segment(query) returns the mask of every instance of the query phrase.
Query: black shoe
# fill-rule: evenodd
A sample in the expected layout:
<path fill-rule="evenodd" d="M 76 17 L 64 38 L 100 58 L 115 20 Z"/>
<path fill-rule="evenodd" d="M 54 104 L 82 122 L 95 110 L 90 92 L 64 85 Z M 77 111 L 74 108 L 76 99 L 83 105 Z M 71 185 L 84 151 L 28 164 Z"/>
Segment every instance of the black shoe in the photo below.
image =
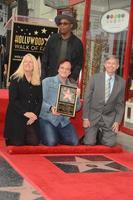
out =
<path fill-rule="evenodd" d="M 96 141 L 96 145 L 101 145 L 102 138 L 103 134 L 102 135 L 102 130 L 99 129 L 97 134 Z"/>
<path fill-rule="evenodd" d="M 79 140 L 79 144 L 82 145 L 84 145 L 84 140 L 83 142 L 84 136 L 82 136 Z"/>

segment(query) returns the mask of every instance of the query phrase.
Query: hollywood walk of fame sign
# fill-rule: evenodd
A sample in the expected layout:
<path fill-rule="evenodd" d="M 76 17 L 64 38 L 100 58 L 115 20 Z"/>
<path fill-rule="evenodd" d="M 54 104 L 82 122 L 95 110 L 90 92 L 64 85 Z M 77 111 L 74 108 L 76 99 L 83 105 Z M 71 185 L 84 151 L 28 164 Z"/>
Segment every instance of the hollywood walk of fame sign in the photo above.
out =
<path fill-rule="evenodd" d="M 76 87 L 65 85 L 60 84 L 58 92 L 58 94 L 56 106 L 56 111 L 62 114 L 63 115 L 69 116 L 70 117 L 74 117 L 75 115 L 76 106 L 77 98 L 77 87 Z"/>
<path fill-rule="evenodd" d="M 29 53 L 33 54 L 36 58 L 40 58 L 41 56 L 44 52 L 45 47 L 48 40 L 52 34 L 57 32 L 58 30 L 59 29 L 55 26 L 48 25 L 42 24 L 42 25 L 35 23 L 26 22 L 16 21 L 18 22 L 13 21 L 12 26 L 12 28 L 11 39 L 10 44 L 11 42 L 9 55 L 8 70 L 8 75 L 7 79 L 14 73 L 19 66 L 20 63 L 22 59 L 25 54 Z"/>

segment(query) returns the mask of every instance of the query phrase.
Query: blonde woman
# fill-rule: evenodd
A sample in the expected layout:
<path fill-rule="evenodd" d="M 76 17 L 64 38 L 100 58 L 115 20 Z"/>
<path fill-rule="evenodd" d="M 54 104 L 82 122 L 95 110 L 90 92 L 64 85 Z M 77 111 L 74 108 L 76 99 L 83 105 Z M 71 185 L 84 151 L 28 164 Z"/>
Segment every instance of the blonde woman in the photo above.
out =
<path fill-rule="evenodd" d="M 9 89 L 9 102 L 6 115 L 5 125 L 5 129 L 4 133 L 6 145 L 38 145 L 39 143 L 39 137 L 38 114 L 39 116 L 42 100 L 42 88 L 40 78 L 40 72 L 39 65 L 35 57 L 31 54 L 26 54 L 23 58 L 20 64 L 20 65 L 16 71 L 11 77 L 11 79 Z"/>

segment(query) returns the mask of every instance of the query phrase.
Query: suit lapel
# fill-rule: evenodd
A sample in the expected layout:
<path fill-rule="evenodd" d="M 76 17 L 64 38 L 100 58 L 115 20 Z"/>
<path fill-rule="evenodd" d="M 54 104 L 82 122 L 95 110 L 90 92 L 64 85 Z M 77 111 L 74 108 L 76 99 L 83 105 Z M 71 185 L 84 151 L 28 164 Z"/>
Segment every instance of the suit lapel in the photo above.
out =
<path fill-rule="evenodd" d="M 100 82 L 101 82 L 100 86 L 101 84 L 101 90 L 100 90 L 103 94 L 102 95 L 104 98 L 105 101 L 105 73 L 102 73 L 102 76 Z"/>

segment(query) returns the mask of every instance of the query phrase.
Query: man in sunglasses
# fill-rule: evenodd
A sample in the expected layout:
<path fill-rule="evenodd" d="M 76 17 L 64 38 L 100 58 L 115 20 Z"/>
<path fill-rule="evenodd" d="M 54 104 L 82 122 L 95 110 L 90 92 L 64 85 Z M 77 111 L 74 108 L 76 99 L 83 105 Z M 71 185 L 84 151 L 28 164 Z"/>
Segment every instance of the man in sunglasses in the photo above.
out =
<path fill-rule="evenodd" d="M 57 25 L 59 29 L 58 33 L 52 35 L 47 42 L 44 54 L 42 58 L 42 79 L 46 77 L 55 76 L 58 72 L 58 71 L 57 67 L 61 60 L 66 59 L 67 59 L 71 62 L 72 68 L 71 74 L 69 77 L 70 81 L 75 82 L 78 80 L 79 74 L 82 67 L 83 61 L 83 46 L 81 40 L 71 32 L 77 28 L 77 24 L 76 20 L 72 15 L 68 14 L 63 14 L 61 15 L 57 15 L 55 18 L 55 22 Z"/>

